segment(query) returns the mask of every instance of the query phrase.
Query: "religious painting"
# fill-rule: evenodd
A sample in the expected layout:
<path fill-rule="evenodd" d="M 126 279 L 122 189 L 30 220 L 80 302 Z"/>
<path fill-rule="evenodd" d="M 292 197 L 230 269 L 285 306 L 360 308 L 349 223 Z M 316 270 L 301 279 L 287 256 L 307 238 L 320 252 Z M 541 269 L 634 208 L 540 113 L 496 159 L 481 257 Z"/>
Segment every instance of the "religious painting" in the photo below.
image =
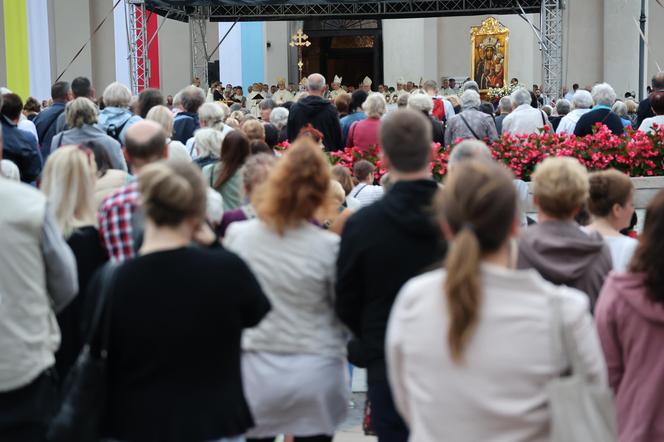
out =
<path fill-rule="evenodd" d="M 508 82 L 508 53 L 509 29 L 503 26 L 499 21 L 492 17 L 488 17 L 480 26 L 475 26 L 471 27 L 471 78 L 478 83 L 481 90 L 485 91 L 491 88 L 503 88 Z"/>

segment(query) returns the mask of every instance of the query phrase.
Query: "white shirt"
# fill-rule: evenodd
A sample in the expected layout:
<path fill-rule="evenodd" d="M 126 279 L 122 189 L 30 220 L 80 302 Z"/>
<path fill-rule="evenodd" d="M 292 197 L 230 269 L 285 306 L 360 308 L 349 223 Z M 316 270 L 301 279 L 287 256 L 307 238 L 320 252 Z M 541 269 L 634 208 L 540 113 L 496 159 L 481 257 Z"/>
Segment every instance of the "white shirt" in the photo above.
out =
<path fill-rule="evenodd" d="M 654 132 L 652 125 L 656 124 L 660 126 L 664 125 L 664 115 L 660 115 L 658 116 L 650 117 L 643 120 L 638 130 L 642 131 L 647 133 Z"/>
<path fill-rule="evenodd" d="M 19 129 L 32 134 L 36 140 L 37 138 L 38 140 L 38 136 L 35 124 L 31 121 L 26 118 L 22 117 L 17 125 L 18 129 Z"/>
<path fill-rule="evenodd" d="M 636 239 L 623 235 L 610 236 L 606 235 L 602 235 L 602 236 L 609 247 L 613 264 L 612 270 L 620 272 L 626 272 L 638 244 Z M 582 230 L 587 233 L 594 231 L 586 227 L 581 227 Z"/>
<path fill-rule="evenodd" d="M 636 239 L 623 235 L 618 236 L 604 236 L 604 238 L 609 247 L 611 253 L 613 264 L 613 270 L 622 272 L 627 271 L 629 264 L 638 245 L 638 241 Z"/>
<path fill-rule="evenodd" d="M 590 111 L 592 109 L 575 109 L 563 117 L 559 123 L 556 133 L 560 134 L 565 133 L 570 135 L 573 134 L 577 123 L 581 116 Z"/>
<path fill-rule="evenodd" d="M 522 104 L 505 117 L 502 128 L 503 132 L 507 132 L 514 135 L 519 134 L 538 134 L 545 124 L 549 124 L 548 118 L 544 112 L 538 109 L 533 108 L 530 104 Z"/>
<path fill-rule="evenodd" d="M 387 330 L 386 345 L 388 375 L 396 407 L 410 428 L 410 441 L 499 442 L 527 441 L 534 442 L 549 442 L 549 420 L 547 384 L 570 366 L 560 340 L 553 340 L 550 303 L 552 297 L 559 298 L 565 327 L 575 339 L 582 361 L 593 381 L 607 385 L 607 372 L 598 337 L 590 314 L 588 297 L 578 290 L 548 283 L 535 270 L 509 270 L 483 263 L 481 269 L 482 292 L 479 307 L 479 320 L 465 348 L 461 365 L 453 362 L 448 349 L 449 309 L 443 290 L 446 273 L 442 268 L 412 279 L 402 288 L 393 307 Z"/>
<path fill-rule="evenodd" d="M 382 186 L 371 185 L 364 183 L 360 183 L 351 190 L 348 196 L 357 199 L 360 203 L 360 207 L 364 207 L 369 205 L 376 201 L 382 197 L 384 192 Z"/>

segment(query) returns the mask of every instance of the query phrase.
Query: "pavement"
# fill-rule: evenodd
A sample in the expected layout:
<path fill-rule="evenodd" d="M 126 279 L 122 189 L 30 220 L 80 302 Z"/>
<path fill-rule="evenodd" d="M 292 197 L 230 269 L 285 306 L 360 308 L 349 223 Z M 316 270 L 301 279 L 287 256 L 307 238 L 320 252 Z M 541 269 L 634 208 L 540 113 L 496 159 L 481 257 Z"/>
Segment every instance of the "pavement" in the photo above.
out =
<path fill-rule="evenodd" d="M 365 436 L 362 429 L 362 425 L 364 405 L 366 398 L 366 393 L 362 392 L 354 392 L 352 395 L 352 400 L 355 405 L 353 408 L 349 408 L 347 419 L 336 434 L 334 438 L 334 442 L 375 442 L 377 441 L 376 437 Z"/>

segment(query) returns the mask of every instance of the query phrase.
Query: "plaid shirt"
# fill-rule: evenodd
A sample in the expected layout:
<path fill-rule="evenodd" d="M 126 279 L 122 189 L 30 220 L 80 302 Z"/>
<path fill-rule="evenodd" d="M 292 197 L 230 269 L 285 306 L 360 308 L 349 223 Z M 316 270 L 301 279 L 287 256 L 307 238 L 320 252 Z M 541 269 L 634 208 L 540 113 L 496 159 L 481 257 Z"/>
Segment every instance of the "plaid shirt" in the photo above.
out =
<path fill-rule="evenodd" d="M 132 182 L 109 196 L 103 201 L 98 214 L 99 231 L 109 255 L 113 261 L 120 262 L 134 257 L 134 248 L 132 230 L 132 217 L 138 205 L 139 195 L 138 186 L 137 182 Z"/>

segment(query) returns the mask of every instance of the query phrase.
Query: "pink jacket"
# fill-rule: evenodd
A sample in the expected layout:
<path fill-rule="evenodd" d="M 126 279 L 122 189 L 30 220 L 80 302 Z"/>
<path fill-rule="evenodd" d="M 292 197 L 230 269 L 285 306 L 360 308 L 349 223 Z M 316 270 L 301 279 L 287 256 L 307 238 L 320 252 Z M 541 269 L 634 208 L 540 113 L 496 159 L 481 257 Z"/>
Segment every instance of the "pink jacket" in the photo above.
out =
<path fill-rule="evenodd" d="M 642 274 L 612 272 L 607 279 L 599 297 L 595 312 L 598 331 L 606 359 L 610 384 L 616 395 L 616 408 L 619 431 L 619 441 L 624 442 L 651 442 L 664 440 L 664 357 L 662 357 L 662 344 L 664 340 L 664 305 L 652 302 L 646 297 Z"/>
<path fill-rule="evenodd" d="M 353 123 L 349 131 L 349 134 L 347 140 L 347 147 L 357 147 L 364 151 L 368 150 L 372 146 L 379 144 L 380 119 L 374 118 L 366 118 L 366 119 Z"/>

